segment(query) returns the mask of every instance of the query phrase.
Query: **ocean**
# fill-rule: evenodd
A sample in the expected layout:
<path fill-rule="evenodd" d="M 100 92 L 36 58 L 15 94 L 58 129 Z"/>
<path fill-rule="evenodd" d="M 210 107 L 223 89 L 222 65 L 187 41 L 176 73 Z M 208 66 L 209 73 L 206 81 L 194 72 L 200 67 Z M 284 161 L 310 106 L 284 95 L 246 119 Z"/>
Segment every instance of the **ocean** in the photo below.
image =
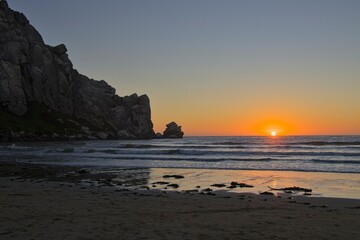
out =
<path fill-rule="evenodd" d="M 113 167 L 163 168 L 220 169 L 243 170 L 268 170 L 339 173 L 360 173 L 360 136 L 278 136 L 276 137 L 185 137 L 181 139 L 124 140 L 56 142 L 44 142 L 2 143 L 0 147 L 0 160 L 23 162 L 84 166 Z"/>

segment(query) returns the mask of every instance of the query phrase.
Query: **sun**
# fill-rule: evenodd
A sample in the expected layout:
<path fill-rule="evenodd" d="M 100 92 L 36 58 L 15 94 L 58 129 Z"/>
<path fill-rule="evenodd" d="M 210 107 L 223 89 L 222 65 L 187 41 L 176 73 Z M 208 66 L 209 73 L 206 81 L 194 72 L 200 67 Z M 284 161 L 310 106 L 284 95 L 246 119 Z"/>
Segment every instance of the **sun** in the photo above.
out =
<path fill-rule="evenodd" d="M 277 132 L 275 131 L 271 131 L 271 136 L 277 136 Z"/>

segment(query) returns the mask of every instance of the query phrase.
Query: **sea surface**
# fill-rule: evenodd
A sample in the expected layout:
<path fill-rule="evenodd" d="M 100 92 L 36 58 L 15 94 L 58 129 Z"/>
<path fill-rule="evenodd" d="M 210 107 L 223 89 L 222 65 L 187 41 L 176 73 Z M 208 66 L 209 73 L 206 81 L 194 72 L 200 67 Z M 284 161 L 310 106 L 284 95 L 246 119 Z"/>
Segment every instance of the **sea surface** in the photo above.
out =
<path fill-rule="evenodd" d="M 56 142 L 2 143 L 0 147 L 0 160 L 52 164 L 86 166 L 111 167 L 170 168 L 253 170 L 268 170 L 339 173 L 360 173 L 360 136 L 291 136 L 279 137 L 185 137 L 181 139 L 124 140 Z"/>

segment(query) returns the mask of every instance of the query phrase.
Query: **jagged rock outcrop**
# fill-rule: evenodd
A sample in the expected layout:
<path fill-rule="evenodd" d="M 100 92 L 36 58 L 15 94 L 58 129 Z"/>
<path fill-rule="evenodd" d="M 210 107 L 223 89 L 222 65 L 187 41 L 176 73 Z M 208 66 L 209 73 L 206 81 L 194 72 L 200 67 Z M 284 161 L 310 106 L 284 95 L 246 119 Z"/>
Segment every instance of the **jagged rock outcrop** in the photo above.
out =
<path fill-rule="evenodd" d="M 45 44 L 41 36 L 24 15 L 9 8 L 6 0 L 0 0 L 0 108 L 1 114 L 6 115 L 9 120 L 11 127 L 1 122 L 0 137 L 8 134 L 12 135 L 14 131 L 22 131 L 21 126 L 14 126 L 12 119 L 21 120 L 23 116 L 33 115 L 34 110 L 32 106 L 40 106 L 48 109 L 47 112 L 60 113 L 65 115 L 55 124 L 50 113 L 45 120 L 60 129 L 59 125 L 66 117 L 66 121 L 74 121 L 79 128 L 74 128 L 78 134 L 99 136 L 94 132 L 103 133 L 101 138 L 150 138 L 154 136 L 153 126 L 151 119 L 150 101 L 146 95 L 139 96 L 135 94 L 121 98 L 115 94 L 115 89 L 102 80 L 98 81 L 86 77 L 73 68 L 72 62 L 68 58 L 67 49 L 64 43 L 54 47 Z M 49 134 L 40 128 L 34 130 L 34 134 Z M 73 133 L 70 131 L 61 133 L 64 137 Z M 30 131 L 31 127 L 25 130 Z M 68 126 L 68 129 L 74 129 Z"/>
<path fill-rule="evenodd" d="M 168 124 L 167 123 L 165 131 L 163 133 L 163 138 L 182 138 L 184 134 L 181 129 L 181 126 L 179 126 L 174 122 L 172 122 Z"/>

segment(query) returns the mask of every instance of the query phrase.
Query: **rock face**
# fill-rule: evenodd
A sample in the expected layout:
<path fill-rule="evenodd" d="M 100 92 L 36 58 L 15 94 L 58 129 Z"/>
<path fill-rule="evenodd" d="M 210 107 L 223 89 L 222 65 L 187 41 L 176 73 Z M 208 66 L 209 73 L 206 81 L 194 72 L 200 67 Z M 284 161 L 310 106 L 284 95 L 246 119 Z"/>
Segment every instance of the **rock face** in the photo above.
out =
<path fill-rule="evenodd" d="M 174 122 L 172 122 L 168 124 L 167 123 L 165 131 L 163 133 L 163 138 L 182 138 L 184 134 L 181 129 L 181 126 L 179 126 Z"/>
<path fill-rule="evenodd" d="M 135 94 L 121 98 L 115 94 L 115 89 L 102 80 L 98 81 L 86 77 L 73 68 L 73 63 L 68 59 L 67 49 L 64 43 L 54 47 L 45 44 L 41 36 L 22 13 L 11 10 L 5 0 L 0 0 L 0 110 L 2 115 L 11 114 L 10 118 L 21 118 L 32 114 L 34 103 L 40 105 L 50 111 L 63 114 L 64 118 L 56 119 L 61 122 L 65 118 L 80 126 L 77 133 L 97 136 L 94 132 L 106 133 L 100 138 L 152 138 L 154 134 L 149 99 L 146 95 L 139 96 Z M 20 131 L 22 127 L 8 127 L 0 122 L 0 137 L 15 131 Z M 38 135 L 48 133 L 40 129 L 36 129 Z M 87 123 L 82 127 L 81 121 Z M 61 133 L 65 136 L 71 133 Z"/>

